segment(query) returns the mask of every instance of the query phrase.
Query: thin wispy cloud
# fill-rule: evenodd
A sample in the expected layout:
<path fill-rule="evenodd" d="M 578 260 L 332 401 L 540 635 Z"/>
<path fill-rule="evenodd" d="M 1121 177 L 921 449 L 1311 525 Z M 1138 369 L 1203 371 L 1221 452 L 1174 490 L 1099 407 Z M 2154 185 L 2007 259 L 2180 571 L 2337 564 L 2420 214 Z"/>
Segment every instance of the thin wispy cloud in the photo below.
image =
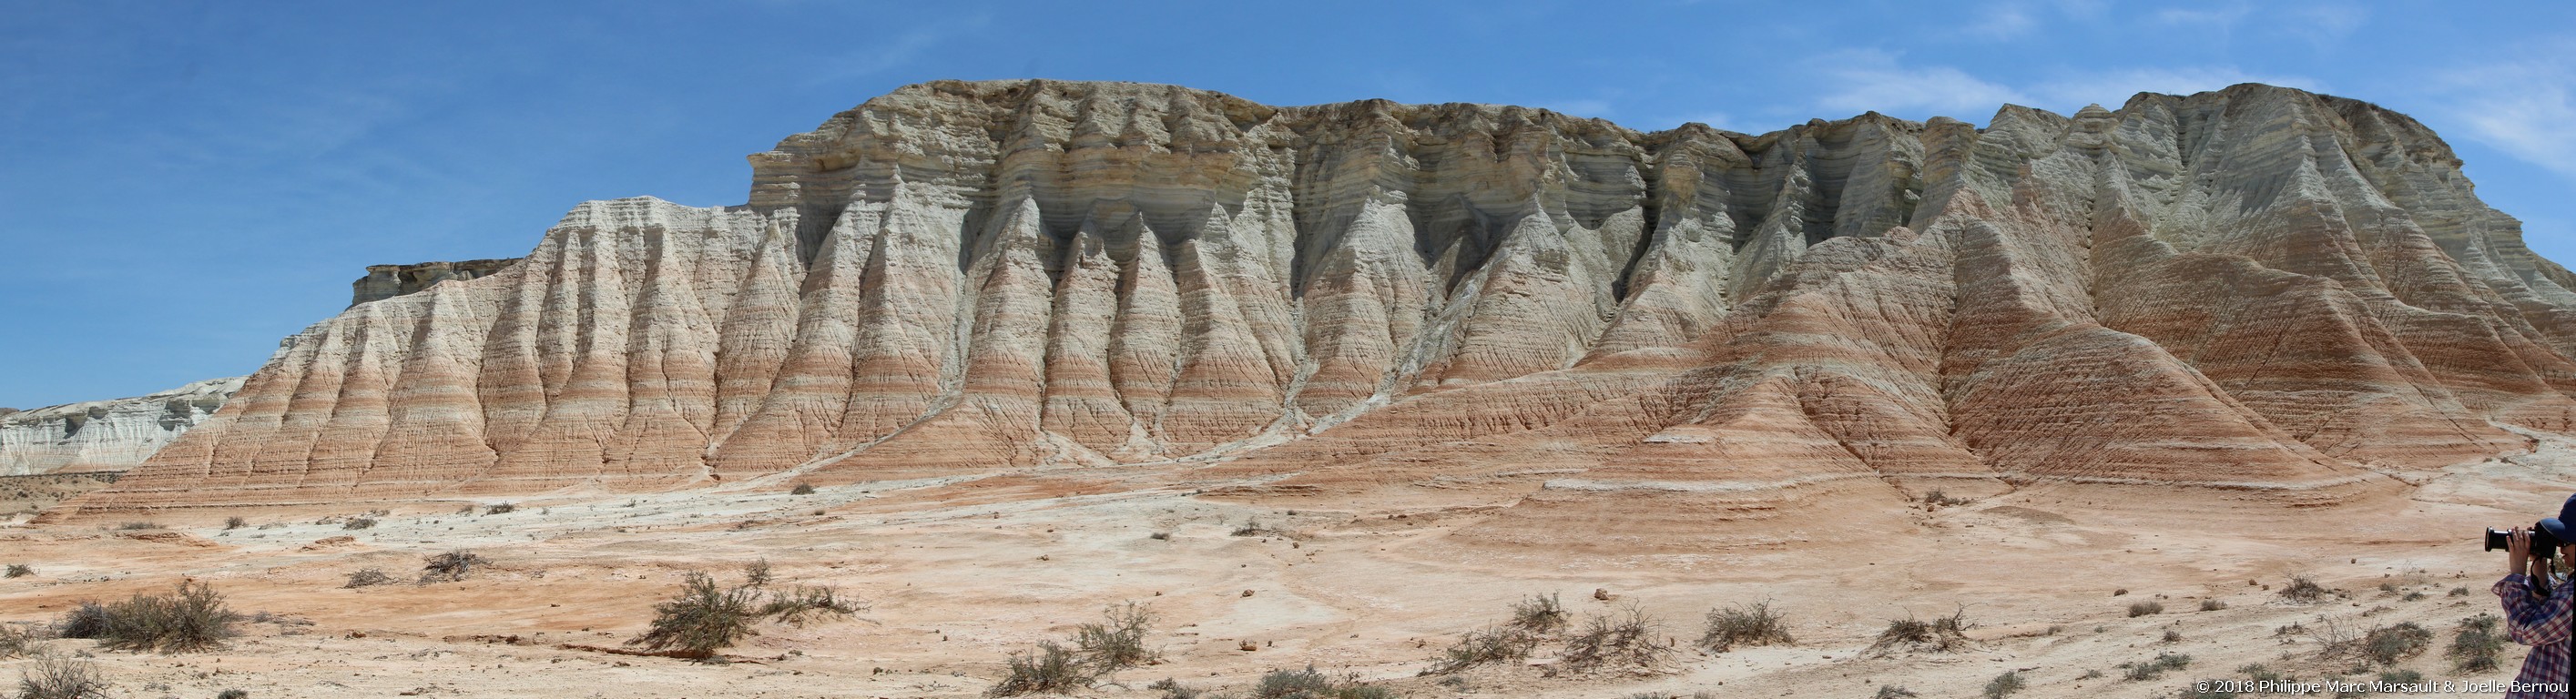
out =
<path fill-rule="evenodd" d="M 2321 49 L 2340 44 L 2370 20 L 2371 10 L 2366 6 L 2328 4 L 2288 8 L 2281 11 L 2283 31 L 2304 38 Z"/>
<path fill-rule="evenodd" d="M 817 85 L 867 77 L 911 64 L 927 55 L 940 44 L 954 37 L 971 33 L 987 26 L 991 19 L 990 13 L 980 13 L 950 21 L 913 29 L 882 40 L 867 41 L 860 47 L 819 65 L 808 83 Z"/>
<path fill-rule="evenodd" d="M 2149 15 L 2155 23 L 2170 26 L 2196 26 L 2207 29 L 2229 29 L 2241 22 L 2252 13 L 2252 7 L 2244 4 L 2232 4 L 2223 6 L 2200 8 L 2166 8 Z"/>
<path fill-rule="evenodd" d="M 2576 132 L 2566 128 L 2576 122 L 2576 39 L 2561 36 L 2507 59 L 2483 61 L 2439 76 L 2434 90 L 2444 97 L 2439 115 L 2444 121 L 2467 126 L 2467 136 L 2515 158 L 2576 179 Z"/>
<path fill-rule="evenodd" d="M 1819 73 L 1828 88 L 1814 100 L 1814 107 L 1830 114 L 1858 113 L 1863 111 L 1922 112 L 1945 115 L 1983 117 L 2002 104 L 2028 101 L 2021 92 L 1950 66 L 1906 66 L 1897 55 L 1877 50 L 1854 50 L 1823 56 Z"/>

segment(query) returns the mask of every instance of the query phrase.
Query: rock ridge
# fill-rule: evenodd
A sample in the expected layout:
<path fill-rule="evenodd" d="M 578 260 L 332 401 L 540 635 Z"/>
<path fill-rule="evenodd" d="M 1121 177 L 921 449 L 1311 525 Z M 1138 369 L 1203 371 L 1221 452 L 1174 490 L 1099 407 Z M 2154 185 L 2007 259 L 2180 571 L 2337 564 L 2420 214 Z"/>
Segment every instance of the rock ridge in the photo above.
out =
<path fill-rule="evenodd" d="M 2364 102 L 2251 83 L 2189 96 L 2149 94 L 2065 116 L 2007 104 L 1984 129 L 1943 117 L 1919 123 L 1872 113 L 1751 136 L 1694 124 L 1652 133 L 1526 107 L 1369 101 L 1282 108 L 1176 86 L 1045 81 L 941 82 L 899 88 L 755 155 L 747 205 L 699 209 L 646 198 L 580 204 L 522 260 L 410 290 L 367 300 L 289 339 L 229 409 L 111 487 L 57 510 L 62 515 L 167 507 L 676 488 L 771 477 L 827 482 L 966 472 L 1182 461 L 1327 487 L 1372 487 L 1444 474 L 1558 468 L 1580 472 L 1527 495 L 1505 519 L 1537 527 L 1611 526 L 1602 509 L 1660 504 L 1725 520 L 1947 492 L 2155 483 L 2298 505 L 2403 486 L 2394 476 L 2523 447 L 2504 427 L 2563 432 L 2576 417 L 2576 276 L 2524 248 L 2518 222 L 2478 201 L 2446 143 L 2414 120 Z"/>
<path fill-rule="evenodd" d="M 136 466 L 189 429 L 212 416 L 242 386 L 245 376 L 201 381 L 139 397 L 83 402 L 26 410 L 0 409 L 0 475 L 28 475 L 61 472 L 120 471 Z"/>

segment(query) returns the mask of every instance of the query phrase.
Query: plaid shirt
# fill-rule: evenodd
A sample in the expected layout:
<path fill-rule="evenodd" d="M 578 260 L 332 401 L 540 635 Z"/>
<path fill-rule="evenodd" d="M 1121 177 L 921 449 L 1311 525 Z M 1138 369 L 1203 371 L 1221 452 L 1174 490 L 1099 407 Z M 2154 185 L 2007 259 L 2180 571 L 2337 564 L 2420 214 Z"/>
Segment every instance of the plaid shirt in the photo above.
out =
<path fill-rule="evenodd" d="M 2569 641 L 2571 622 L 2571 594 L 2576 594 L 2576 579 L 2554 585 L 2550 595 L 2544 598 L 2532 591 L 2530 579 L 2526 575 L 2508 574 L 2491 588 L 2502 600 L 2508 636 L 2511 640 L 2532 647 L 2515 681 L 2519 686 L 2505 695 L 2507 699 L 2540 699 L 2546 697 L 2565 697 L 2570 675 Z"/>

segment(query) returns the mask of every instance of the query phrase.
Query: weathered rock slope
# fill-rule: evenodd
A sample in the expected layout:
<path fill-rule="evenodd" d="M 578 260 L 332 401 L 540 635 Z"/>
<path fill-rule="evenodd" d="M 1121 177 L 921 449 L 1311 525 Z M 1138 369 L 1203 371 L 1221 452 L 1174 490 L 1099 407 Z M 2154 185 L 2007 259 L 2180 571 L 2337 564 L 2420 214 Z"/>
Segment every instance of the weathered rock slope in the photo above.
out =
<path fill-rule="evenodd" d="M 1297 474 L 1277 487 L 1361 487 L 1480 472 L 1561 473 L 1517 502 L 1495 538 L 1576 527 L 1644 533 L 1843 504 L 1881 511 L 1908 494 L 2095 485 L 2205 488 L 2230 498 L 2309 504 L 2401 486 L 2389 476 L 2524 447 L 2498 424 L 2564 432 L 2576 418 L 2576 277 L 2524 248 L 2517 221 L 2480 203 L 2447 145 L 2416 121 L 2367 103 L 2254 84 L 2061 115 L 2008 105 L 1984 129 L 1946 118 L 1919 123 L 1870 114 L 1752 137 L 1692 124 L 1652 134 L 1531 108 L 1373 101 L 1279 109 L 1185 87 L 1019 81 L 923 83 L 874 99 L 756 156 L 748 205 L 699 209 L 646 198 L 581 204 L 516 265 L 365 303 L 293 337 L 223 413 L 117 484 L 71 505 L 78 511 L 670 488 L 780 474 L 821 481 L 1214 458 L 1224 470 Z"/>
<path fill-rule="evenodd" d="M 23 411 L 0 411 L 0 475 L 23 475 L 66 472 L 126 470 L 141 463 L 194 426 L 209 418 L 243 385 L 244 376 L 202 381 L 140 397 L 75 403 Z"/>

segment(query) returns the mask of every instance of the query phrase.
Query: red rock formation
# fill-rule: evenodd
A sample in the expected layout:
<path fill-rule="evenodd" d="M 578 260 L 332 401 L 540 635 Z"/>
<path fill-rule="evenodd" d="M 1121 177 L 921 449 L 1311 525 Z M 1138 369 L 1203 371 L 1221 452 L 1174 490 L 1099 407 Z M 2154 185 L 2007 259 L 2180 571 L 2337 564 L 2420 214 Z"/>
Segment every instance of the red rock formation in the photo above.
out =
<path fill-rule="evenodd" d="M 1234 456 L 1220 471 L 1298 473 L 1288 484 L 1387 483 L 1445 474 L 1547 471 L 1563 475 L 1470 535 L 1506 539 L 1571 528 L 1690 535 L 1689 521 L 1781 517 L 1823 507 L 1887 510 L 1902 497 L 2088 484 L 2208 488 L 2255 500 L 2308 504 L 2395 483 L 2382 476 L 2521 448 L 2506 426 L 2565 431 L 2576 418 L 2576 276 L 2523 248 L 2517 222 L 2477 201 L 2445 144 L 2412 119 L 2364 103 L 2253 84 L 2185 97 L 2149 94 L 2068 117 L 2008 106 L 1986 128 L 1867 115 L 1754 137 L 1693 126 L 1653 134 L 1522 107 L 1365 102 L 1282 109 L 1174 86 L 1026 81 L 921 84 L 878 98 L 756 156 L 750 204 L 704 210 L 644 199 L 582 204 L 518 265 L 359 305 L 294 337 L 225 410 L 116 485 L 73 504 L 78 511 L 674 487 L 783 474 L 814 482 Z"/>

